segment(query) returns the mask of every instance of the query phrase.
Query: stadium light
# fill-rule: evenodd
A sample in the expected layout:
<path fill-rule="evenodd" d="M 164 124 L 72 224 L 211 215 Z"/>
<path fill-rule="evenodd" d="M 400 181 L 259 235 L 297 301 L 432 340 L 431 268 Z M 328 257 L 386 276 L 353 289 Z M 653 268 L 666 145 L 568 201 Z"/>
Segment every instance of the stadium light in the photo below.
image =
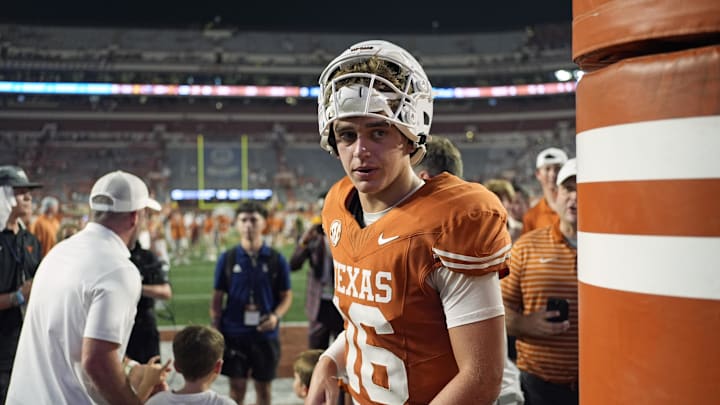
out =
<path fill-rule="evenodd" d="M 573 79 L 573 75 L 570 71 L 563 69 L 559 69 L 554 72 L 554 75 L 557 80 L 563 82 Z"/>

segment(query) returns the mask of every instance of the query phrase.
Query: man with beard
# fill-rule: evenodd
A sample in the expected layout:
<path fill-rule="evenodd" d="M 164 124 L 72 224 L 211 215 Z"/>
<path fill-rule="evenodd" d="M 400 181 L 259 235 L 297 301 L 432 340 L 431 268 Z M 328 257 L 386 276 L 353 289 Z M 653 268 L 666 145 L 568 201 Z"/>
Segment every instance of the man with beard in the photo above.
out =
<path fill-rule="evenodd" d="M 89 201 L 93 219 L 82 231 L 56 245 L 43 260 L 33 282 L 33 297 L 29 302 L 17 352 L 6 404 L 52 403 L 57 404 L 106 403 L 140 404 L 150 395 L 155 385 L 162 381 L 165 367 L 145 366 L 144 377 L 140 386 L 131 387 L 123 368 L 122 359 L 127 345 L 141 291 L 141 283 L 138 269 L 131 263 L 129 247 L 134 245 L 147 208 L 161 210 L 159 203 L 149 197 L 148 189 L 140 178 L 122 171 L 116 171 L 99 178 L 92 188 Z"/>

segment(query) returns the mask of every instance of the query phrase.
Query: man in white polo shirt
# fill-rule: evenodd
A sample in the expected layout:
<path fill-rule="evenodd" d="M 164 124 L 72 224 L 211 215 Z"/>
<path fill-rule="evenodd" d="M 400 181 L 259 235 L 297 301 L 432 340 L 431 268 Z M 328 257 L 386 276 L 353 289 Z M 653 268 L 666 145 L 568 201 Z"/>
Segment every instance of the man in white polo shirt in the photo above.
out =
<path fill-rule="evenodd" d="M 99 178 L 91 190 L 90 205 L 93 219 L 82 231 L 56 245 L 43 260 L 37 271 L 16 356 L 6 404 L 78 404 L 103 403 L 141 404 L 150 394 L 154 385 L 160 381 L 163 368 L 148 367 L 156 376 L 144 380 L 140 387 L 131 387 L 125 374 L 122 361 L 133 323 L 141 288 L 139 272 L 131 262 L 128 246 L 134 245 L 147 208 L 161 210 L 159 203 L 149 197 L 148 189 L 140 178 L 122 171 L 116 171 Z"/>

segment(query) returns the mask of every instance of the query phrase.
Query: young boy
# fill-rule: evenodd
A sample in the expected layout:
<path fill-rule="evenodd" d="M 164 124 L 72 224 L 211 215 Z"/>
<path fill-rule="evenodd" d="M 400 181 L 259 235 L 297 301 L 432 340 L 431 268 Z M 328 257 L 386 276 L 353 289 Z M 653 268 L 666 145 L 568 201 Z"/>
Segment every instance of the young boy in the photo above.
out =
<path fill-rule="evenodd" d="M 212 391 L 210 387 L 219 374 L 223 364 L 224 338 L 217 330 L 205 326 L 193 325 L 185 328 L 176 335 L 173 341 L 173 349 L 175 369 L 185 378 L 185 385 L 178 391 L 163 391 L 151 397 L 146 404 L 151 405 L 174 404 L 221 405 L 237 404 L 228 397 Z"/>
<path fill-rule="evenodd" d="M 293 390 L 298 397 L 304 399 L 307 395 L 310 384 L 312 374 L 315 366 L 324 349 L 310 349 L 302 352 L 298 355 L 293 365 L 294 375 Z"/>

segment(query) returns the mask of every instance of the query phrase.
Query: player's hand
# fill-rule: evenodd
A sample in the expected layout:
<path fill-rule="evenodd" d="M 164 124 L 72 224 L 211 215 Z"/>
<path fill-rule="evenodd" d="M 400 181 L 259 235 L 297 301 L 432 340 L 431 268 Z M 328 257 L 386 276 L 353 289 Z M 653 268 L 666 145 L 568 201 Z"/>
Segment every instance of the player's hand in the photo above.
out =
<path fill-rule="evenodd" d="M 337 366 L 333 360 L 327 356 L 321 356 L 314 369 L 311 379 L 311 383 L 304 403 L 307 405 L 333 405 L 337 404 L 339 393 L 339 387 L 337 375 Z"/>

